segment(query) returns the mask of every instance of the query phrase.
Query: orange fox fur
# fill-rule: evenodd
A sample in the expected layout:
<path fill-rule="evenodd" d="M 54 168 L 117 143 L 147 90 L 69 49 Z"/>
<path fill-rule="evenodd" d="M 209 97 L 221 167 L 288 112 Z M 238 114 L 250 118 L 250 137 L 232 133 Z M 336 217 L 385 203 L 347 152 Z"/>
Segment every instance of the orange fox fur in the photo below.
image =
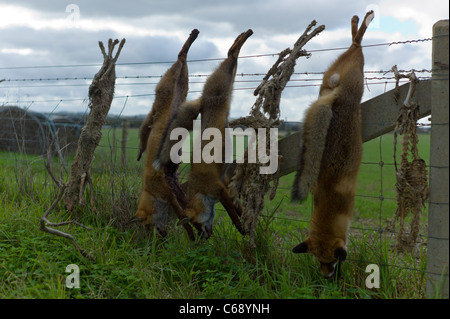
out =
<path fill-rule="evenodd" d="M 166 224 L 170 207 L 181 220 L 185 217 L 183 210 L 185 203 L 184 194 L 180 188 L 176 177 L 177 171 L 177 166 L 173 164 L 163 169 L 156 169 L 151 165 L 155 159 L 166 129 L 171 117 L 175 116 L 180 104 L 185 100 L 188 90 L 188 72 L 186 59 L 189 48 L 198 36 L 199 31 L 194 29 L 181 50 L 177 60 L 161 79 L 156 88 L 156 97 L 151 111 L 141 127 L 138 161 L 145 149 L 146 154 L 145 165 L 143 175 L 143 189 L 138 204 L 137 212 L 131 221 L 138 220 L 148 228 L 154 227 L 160 235 L 166 236 Z M 194 241 L 195 237 L 190 225 L 184 224 L 190 238 Z"/>
<path fill-rule="evenodd" d="M 233 85 L 237 66 L 237 60 L 241 47 L 252 34 L 252 29 L 238 36 L 228 52 L 228 56 L 207 80 L 200 99 L 186 103 L 181 107 L 176 119 L 169 125 L 169 130 L 178 127 L 192 129 L 192 122 L 201 112 L 201 132 L 210 127 L 218 128 L 222 134 L 222 154 L 224 154 L 225 140 L 225 129 L 227 125 Z M 188 178 L 187 201 L 185 212 L 186 218 L 184 222 L 191 222 L 207 239 L 212 233 L 212 227 L 215 214 L 214 207 L 217 201 L 221 202 L 238 230 L 242 233 L 242 228 L 239 218 L 242 210 L 239 205 L 235 205 L 229 194 L 224 180 L 225 166 L 223 157 L 221 163 L 205 163 L 202 159 L 201 163 L 192 163 Z M 161 148 L 155 166 L 166 165 L 172 143 L 166 139 Z M 209 142 L 202 140 L 202 149 Z"/>
<path fill-rule="evenodd" d="M 351 20 L 352 46 L 338 58 L 324 74 L 318 100 L 312 104 L 306 112 L 303 127 L 301 153 L 299 167 L 293 187 L 292 199 L 304 200 L 311 190 L 314 197 L 314 210 L 311 218 L 309 235 L 307 239 L 293 249 L 294 253 L 312 253 L 320 263 L 322 273 L 328 278 L 334 275 L 337 263 L 346 259 L 347 254 L 346 249 L 348 228 L 352 218 L 356 183 L 362 156 L 362 140 L 360 104 L 364 89 L 363 84 L 364 75 L 363 71 L 364 61 L 361 45 L 362 38 L 370 22 L 373 18 L 373 12 L 369 11 L 359 29 L 358 25 L 359 19 L 355 15 Z"/>

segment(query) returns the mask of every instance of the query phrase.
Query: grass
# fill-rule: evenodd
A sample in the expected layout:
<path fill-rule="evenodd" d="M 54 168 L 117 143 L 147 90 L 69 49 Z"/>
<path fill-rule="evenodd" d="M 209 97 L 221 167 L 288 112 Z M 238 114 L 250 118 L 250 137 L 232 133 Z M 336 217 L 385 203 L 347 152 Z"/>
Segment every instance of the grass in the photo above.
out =
<path fill-rule="evenodd" d="M 54 222 L 77 218 L 82 223 L 92 228 L 92 231 L 72 226 L 64 226 L 61 230 L 72 233 L 80 245 L 95 256 L 95 262 L 82 257 L 66 239 L 39 231 L 39 219 L 59 193 L 45 171 L 43 158 L 0 152 L 0 298 L 171 298 L 287 299 L 292 298 L 325 299 L 344 298 L 348 299 L 387 298 L 425 298 L 426 248 L 422 245 L 412 254 L 397 254 L 394 250 L 394 233 L 373 231 L 387 226 L 396 209 L 392 135 L 387 135 L 364 144 L 363 163 L 359 177 L 354 219 L 350 233 L 349 258 L 342 266 L 340 278 L 332 280 L 322 278 L 314 258 L 308 255 L 294 255 L 290 250 L 306 237 L 312 207 L 310 198 L 302 205 L 290 203 L 290 189 L 295 174 L 281 178 L 276 197 L 267 201 L 255 234 L 256 249 L 250 246 L 246 237 L 242 237 L 235 229 L 219 204 L 213 236 L 206 241 L 190 242 L 182 228 L 173 226 L 166 238 L 162 239 L 139 227 L 123 227 L 123 220 L 134 215 L 141 186 L 142 162 L 136 162 L 137 142 L 137 130 L 130 130 L 127 154 L 127 168 L 122 168 L 119 149 L 115 155 L 111 151 L 113 130 L 105 129 L 102 142 L 96 152 L 92 173 L 94 182 L 96 212 L 86 208 L 72 216 L 60 206 L 49 217 Z M 365 283 L 368 274 L 364 270 L 371 262 L 380 266 L 380 289 L 367 289 Z M 80 289 L 66 288 L 66 266 L 74 263 L 80 268 Z M 429 135 L 421 135 L 419 148 L 424 159 L 429 159 Z M 422 218 L 422 225 L 426 226 L 426 209 Z M 380 201 L 380 194 L 386 199 Z M 120 137 L 120 129 L 115 134 Z"/>

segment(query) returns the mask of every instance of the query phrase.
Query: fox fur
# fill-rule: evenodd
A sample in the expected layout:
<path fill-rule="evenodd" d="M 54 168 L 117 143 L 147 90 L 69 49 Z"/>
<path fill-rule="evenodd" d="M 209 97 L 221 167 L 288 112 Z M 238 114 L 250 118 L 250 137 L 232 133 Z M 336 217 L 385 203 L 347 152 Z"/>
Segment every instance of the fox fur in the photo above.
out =
<path fill-rule="evenodd" d="M 234 80 L 237 68 L 237 61 L 240 50 L 245 41 L 254 33 L 251 29 L 238 36 L 228 52 L 228 56 L 211 75 L 205 84 L 201 97 L 194 101 L 184 103 L 173 122 L 168 126 L 168 132 L 177 127 L 192 129 L 192 122 L 201 113 L 201 132 L 208 128 L 213 127 L 219 129 L 222 134 L 222 154 L 225 154 L 225 129 L 228 124 L 228 117 Z M 221 162 L 204 163 L 203 159 L 200 163 L 192 162 L 188 177 L 187 196 L 187 203 L 185 211 L 186 218 L 184 223 L 191 222 L 205 238 L 209 238 L 212 233 L 213 222 L 215 215 L 214 207 L 217 201 L 221 202 L 238 230 L 243 233 L 242 227 L 239 217 L 242 211 L 240 205 L 234 203 L 233 198 L 229 195 L 224 177 L 226 167 L 223 158 Z M 174 141 L 169 141 L 167 135 L 161 147 L 158 158 L 154 163 L 155 167 L 163 166 L 170 162 L 169 153 Z M 202 140 L 202 149 L 208 142 Z"/>
<path fill-rule="evenodd" d="M 175 116 L 180 104 L 186 99 L 188 88 L 188 70 L 186 61 L 188 50 L 199 34 L 198 30 L 194 29 L 179 53 L 177 61 L 168 69 L 156 87 L 156 96 L 152 109 L 140 129 L 140 141 L 138 161 L 145 150 L 146 154 L 143 176 L 143 186 L 136 214 L 130 221 L 141 221 L 144 226 L 149 229 L 153 227 L 162 236 L 166 236 L 166 224 L 170 207 L 175 212 L 179 219 L 185 218 L 183 211 L 186 201 L 185 196 L 178 183 L 177 174 L 177 165 L 172 163 L 162 169 L 155 169 L 152 164 L 155 159 L 167 126 L 171 118 Z M 195 236 L 190 225 L 186 224 L 184 226 L 191 240 L 195 240 Z"/>
<path fill-rule="evenodd" d="M 370 10 L 358 30 L 359 17 L 353 16 L 351 20 L 352 46 L 338 58 L 324 74 L 318 100 L 314 102 L 306 112 L 303 126 L 300 161 L 292 192 L 292 200 L 304 200 L 312 190 L 314 198 L 314 210 L 311 218 L 309 235 L 307 239 L 293 249 L 294 253 L 312 253 L 320 263 L 323 275 L 329 279 L 335 272 L 337 263 L 346 259 L 347 253 L 346 249 L 348 228 L 352 218 L 356 185 L 362 154 L 362 137 L 360 104 L 364 89 L 363 83 L 364 79 L 364 58 L 361 45 L 361 41 L 368 26 L 374 15 Z"/>

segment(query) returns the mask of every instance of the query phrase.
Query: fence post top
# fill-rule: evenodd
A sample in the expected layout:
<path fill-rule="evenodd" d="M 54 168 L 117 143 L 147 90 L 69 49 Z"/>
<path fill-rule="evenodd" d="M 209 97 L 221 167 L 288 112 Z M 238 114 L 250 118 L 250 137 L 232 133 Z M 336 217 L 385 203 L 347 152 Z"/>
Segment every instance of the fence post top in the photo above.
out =
<path fill-rule="evenodd" d="M 433 30 L 437 30 L 439 28 L 447 28 L 448 30 L 449 26 L 449 20 L 447 19 L 443 20 L 440 20 L 435 23 L 434 22 L 433 29 Z"/>

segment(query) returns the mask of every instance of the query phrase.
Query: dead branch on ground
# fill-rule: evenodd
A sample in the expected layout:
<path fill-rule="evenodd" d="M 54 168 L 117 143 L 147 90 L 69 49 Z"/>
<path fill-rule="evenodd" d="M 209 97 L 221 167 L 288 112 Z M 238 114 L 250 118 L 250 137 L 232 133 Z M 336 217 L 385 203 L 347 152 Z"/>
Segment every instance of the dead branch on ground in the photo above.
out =
<path fill-rule="evenodd" d="M 92 229 L 74 220 L 56 223 L 50 222 L 48 218 L 49 214 L 53 211 L 63 196 L 64 192 L 68 185 L 67 183 L 63 183 L 56 179 L 51 169 L 52 155 L 52 147 L 54 143 L 55 137 L 52 142 L 49 146 L 47 152 L 47 159 L 46 168 L 48 172 L 52 179 L 59 188 L 60 189 L 58 197 L 56 199 L 47 210 L 40 219 L 40 230 L 51 234 L 69 239 L 75 247 L 83 256 L 88 258 L 94 260 L 93 255 L 89 253 L 79 246 L 75 239 L 72 235 L 50 227 L 58 227 L 73 224 L 80 227 L 84 228 L 88 230 L 92 230 Z"/>

